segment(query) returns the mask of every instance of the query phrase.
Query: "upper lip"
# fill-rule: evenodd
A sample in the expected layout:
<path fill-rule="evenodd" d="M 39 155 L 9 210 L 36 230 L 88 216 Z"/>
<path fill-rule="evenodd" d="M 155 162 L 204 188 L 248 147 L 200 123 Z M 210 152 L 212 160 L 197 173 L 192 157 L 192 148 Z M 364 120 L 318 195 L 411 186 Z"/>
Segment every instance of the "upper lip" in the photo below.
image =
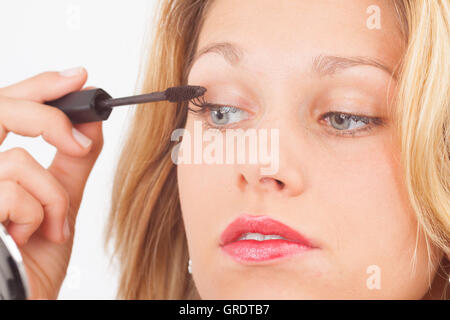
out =
<path fill-rule="evenodd" d="M 289 240 L 300 243 L 303 245 L 313 247 L 313 246 L 309 240 L 298 232 L 282 223 L 264 215 L 255 216 L 245 215 L 241 215 L 229 224 L 220 237 L 220 245 L 222 246 L 234 242 L 246 233 L 258 233 L 266 235 L 278 235 Z"/>

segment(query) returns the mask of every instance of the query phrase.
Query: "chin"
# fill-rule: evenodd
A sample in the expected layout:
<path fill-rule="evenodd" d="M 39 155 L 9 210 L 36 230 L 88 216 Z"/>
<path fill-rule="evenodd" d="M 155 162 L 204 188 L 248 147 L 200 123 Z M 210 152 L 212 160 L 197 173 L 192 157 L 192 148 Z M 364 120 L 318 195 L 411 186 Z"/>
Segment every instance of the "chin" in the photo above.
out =
<path fill-rule="evenodd" d="M 202 299 L 208 299 L 215 300 L 219 299 L 232 300 L 304 300 L 317 299 L 317 298 L 305 292 L 299 291 L 299 289 L 289 288 L 285 285 L 274 285 L 273 283 L 257 284 L 252 284 L 248 281 L 240 285 L 231 286 L 229 282 L 226 286 L 215 287 L 213 288 L 210 287 L 204 290 L 199 289 L 199 293 Z"/>

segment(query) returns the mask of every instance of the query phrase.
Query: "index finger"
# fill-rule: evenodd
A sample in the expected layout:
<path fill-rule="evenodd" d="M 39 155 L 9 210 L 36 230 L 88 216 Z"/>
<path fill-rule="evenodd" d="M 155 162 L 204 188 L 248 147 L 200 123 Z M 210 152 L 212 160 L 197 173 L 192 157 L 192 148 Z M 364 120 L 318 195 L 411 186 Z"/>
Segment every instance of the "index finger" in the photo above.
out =
<path fill-rule="evenodd" d="M 54 100 L 62 96 L 71 92 L 80 90 L 86 81 L 87 79 L 87 71 L 82 67 L 78 67 L 60 72 L 50 71 L 40 73 L 34 76 L 8 86 L 0 88 L 0 95 L 7 96 L 7 97 L 33 101 L 41 103 L 48 101 Z"/>
<path fill-rule="evenodd" d="M 85 149 L 77 142 L 73 136 L 72 130 L 73 126 L 70 120 L 64 112 L 54 107 L 37 103 L 32 101 L 15 99 L 3 96 L 0 96 L 0 145 L 3 141 L 9 131 L 24 136 L 34 137 L 42 135 L 43 139 L 54 146 L 63 153 L 73 156 L 80 156 L 84 155 L 88 152 L 89 147 Z"/>

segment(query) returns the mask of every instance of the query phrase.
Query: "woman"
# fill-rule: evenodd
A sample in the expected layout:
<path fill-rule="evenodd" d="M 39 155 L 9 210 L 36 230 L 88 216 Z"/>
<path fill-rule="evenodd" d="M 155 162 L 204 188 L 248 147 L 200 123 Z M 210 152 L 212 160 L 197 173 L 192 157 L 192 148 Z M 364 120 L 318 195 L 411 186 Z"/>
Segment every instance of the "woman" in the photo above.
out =
<path fill-rule="evenodd" d="M 112 197 L 111 213 L 106 238 L 113 239 L 121 270 L 118 298 L 138 299 L 446 299 L 450 251 L 449 74 L 449 1 L 321 1 L 296 1 L 172 0 L 159 2 L 151 45 L 145 70 L 143 93 L 183 83 L 207 87 L 206 100 L 176 105 L 163 102 L 137 109 L 117 169 Z M 19 148 L 2 153 L 1 191 L 4 221 L 9 220 L 8 229 L 20 247 L 31 280 L 32 298 L 55 298 L 64 277 L 72 246 L 74 224 L 86 180 L 103 144 L 100 122 L 74 126 L 93 141 L 85 150 L 75 143 L 68 118 L 41 103 L 81 88 L 87 77 L 84 71 L 64 79 L 56 73 L 45 73 L 0 90 L 3 129 L 25 135 L 40 135 L 59 150 L 49 170 L 41 169 L 25 151 Z M 276 130 L 274 149 L 278 149 L 275 170 L 262 174 L 263 165 L 247 162 L 216 163 L 192 162 L 187 156 L 210 144 L 202 139 L 200 145 L 191 143 L 199 120 L 204 131 L 220 136 L 227 129 Z M 172 134 L 179 128 L 187 129 L 180 143 Z M 66 215 L 69 233 L 62 232 Z M 90 142 L 74 131 L 81 142 Z"/>

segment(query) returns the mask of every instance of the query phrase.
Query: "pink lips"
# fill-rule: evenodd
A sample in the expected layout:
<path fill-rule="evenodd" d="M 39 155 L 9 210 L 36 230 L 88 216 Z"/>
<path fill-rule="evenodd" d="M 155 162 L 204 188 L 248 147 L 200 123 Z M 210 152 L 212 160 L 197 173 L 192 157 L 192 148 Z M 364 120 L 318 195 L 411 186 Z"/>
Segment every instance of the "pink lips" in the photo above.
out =
<path fill-rule="evenodd" d="M 308 239 L 307 239 L 298 232 L 283 224 L 266 216 L 258 216 L 242 215 L 236 219 L 225 229 L 220 238 L 220 245 L 224 251 L 235 259 L 241 262 L 254 262 L 270 260 L 292 255 L 307 251 L 315 248 Z M 246 233 L 259 233 L 265 235 L 278 235 L 286 239 L 273 239 L 260 241 L 256 240 L 237 240 Z"/>

